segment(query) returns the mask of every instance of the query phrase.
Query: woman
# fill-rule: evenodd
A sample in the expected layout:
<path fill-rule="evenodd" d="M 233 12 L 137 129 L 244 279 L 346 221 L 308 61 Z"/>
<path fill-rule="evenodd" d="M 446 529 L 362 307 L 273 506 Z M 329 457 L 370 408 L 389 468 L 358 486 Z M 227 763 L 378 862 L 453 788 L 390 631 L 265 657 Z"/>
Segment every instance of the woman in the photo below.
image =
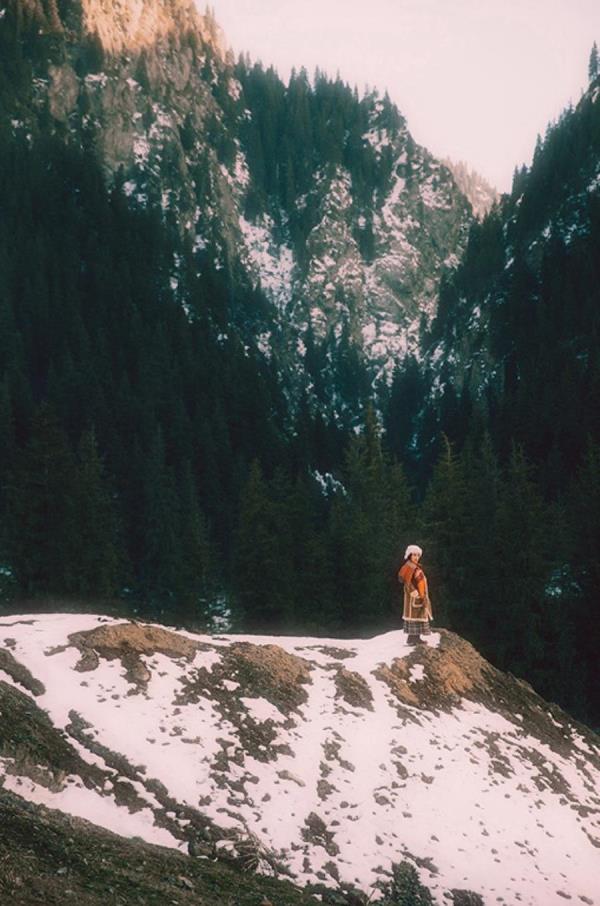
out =
<path fill-rule="evenodd" d="M 406 550 L 404 562 L 398 573 L 398 578 L 404 585 L 404 596 L 403 617 L 404 629 L 407 633 L 407 644 L 416 645 L 423 641 L 420 637 L 421 633 L 427 635 L 431 633 L 430 624 L 432 617 L 432 610 L 429 598 L 427 581 L 424 571 L 419 564 L 422 554 L 422 549 L 416 545 L 409 545 Z"/>

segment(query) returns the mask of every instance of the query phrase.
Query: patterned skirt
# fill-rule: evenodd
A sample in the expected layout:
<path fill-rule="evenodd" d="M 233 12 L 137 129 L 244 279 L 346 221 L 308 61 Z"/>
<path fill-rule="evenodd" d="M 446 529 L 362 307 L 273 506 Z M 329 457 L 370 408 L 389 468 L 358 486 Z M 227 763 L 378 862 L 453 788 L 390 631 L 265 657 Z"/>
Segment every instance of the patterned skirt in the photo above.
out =
<path fill-rule="evenodd" d="M 404 631 L 410 636 L 414 636 L 422 634 L 425 635 L 431 634 L 430 619 L 418 620 L 404 618 L 403 623 Z"/>

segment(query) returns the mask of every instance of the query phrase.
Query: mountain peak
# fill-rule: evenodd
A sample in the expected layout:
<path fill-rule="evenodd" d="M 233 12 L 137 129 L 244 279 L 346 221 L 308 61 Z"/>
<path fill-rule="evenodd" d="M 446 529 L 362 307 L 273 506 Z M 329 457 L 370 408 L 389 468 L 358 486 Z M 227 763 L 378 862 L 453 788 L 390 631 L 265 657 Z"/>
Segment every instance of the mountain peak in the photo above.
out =
<path fill-rule="evenodd" d="M 59 33 L 71 31 L 96 36 L 105 52 L 115 55 L 125 52 L 135 52 L 158 44 L 171 36 L 180 36 L 192 31 L 222 59 L 225 55 L 225 45 L 223 33 L 209 8 L 203 16 L 193 0 L 77 0 L 64 9 L 53 0 L 27 0 L 28 10 L 41 22 L 43 31 Z"/>
<path fill-rule="evenodd" d="M 203 42 L 212 46 L 219 56 L 224 57 L 223 36 L 212 15 L 200 15 L 194 0 L 82 0 L 84 28 L 87 32 L 98 35 L 105 51 L 114 54 L 129 50 L 139 50 L 153 45 L 172 35 L 178 35 L 191 31 L 197 32 Z"/>

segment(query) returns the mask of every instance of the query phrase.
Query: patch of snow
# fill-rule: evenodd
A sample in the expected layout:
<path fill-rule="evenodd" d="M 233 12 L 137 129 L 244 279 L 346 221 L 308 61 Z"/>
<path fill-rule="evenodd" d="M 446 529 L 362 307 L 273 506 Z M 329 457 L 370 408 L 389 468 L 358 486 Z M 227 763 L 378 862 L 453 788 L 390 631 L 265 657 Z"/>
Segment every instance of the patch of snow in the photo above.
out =
<path fill-rule="evenodd" d="M 294 269 L 294 257 L 291 248 L 283 243 L 276 242 L 273 235 L 274 223 L 266 213 L 255 223 L 251 223 L 242 216 L 238 220 L 244 244 L 242 255 L 251 274 L 255 276 L 268 299 L 280 308 L 285 307 L 292 297 L 292 277 Z"/>
<path fill-rule="evenodd" d="M 422 664 L 418 664 L 411 667 L 409 675 L 409 680 L 412 684 L 412 682 L 418 682 L 424 680 L 424 667 Z"/>
<path fill-rule="evenodd" d="M 107 85 L 108 81 L 108 77 L 106 73 L 102 72 L 103 73 L 92 73 L 85 75 L 84 80 L 87 85 L 99 86 L 103 88 Z"/>
<path fill-rule="evenodd" d="M 148 138 L 141 134 L 134 139 L 133 150 L 135 161 L 138 166 L 142 166 L 146 164 L 150 155 L 150 144 Z"/>

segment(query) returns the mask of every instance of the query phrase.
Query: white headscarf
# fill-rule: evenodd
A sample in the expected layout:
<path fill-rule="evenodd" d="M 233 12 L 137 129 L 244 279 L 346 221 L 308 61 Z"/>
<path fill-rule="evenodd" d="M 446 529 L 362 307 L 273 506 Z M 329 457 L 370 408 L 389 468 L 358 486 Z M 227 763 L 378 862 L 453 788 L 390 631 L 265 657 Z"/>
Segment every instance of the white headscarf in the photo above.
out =
<path fill-rule="evenodd" d="M 417 554 L 421 557 L 423 552 L 419 546 L 415 545 L 407 545 L 409 546 L 406 548 L 404 560 L 408 559 L 411 554 Z"/>

